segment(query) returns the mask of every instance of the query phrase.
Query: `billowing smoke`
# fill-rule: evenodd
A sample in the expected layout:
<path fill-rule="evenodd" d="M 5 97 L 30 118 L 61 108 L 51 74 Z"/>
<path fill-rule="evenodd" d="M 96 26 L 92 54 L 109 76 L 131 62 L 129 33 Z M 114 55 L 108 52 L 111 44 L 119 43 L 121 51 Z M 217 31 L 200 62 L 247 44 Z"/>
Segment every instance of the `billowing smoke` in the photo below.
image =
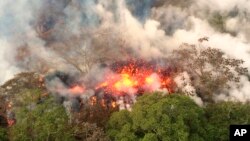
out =
<path fill-rule="evenodd" d="M 201 98 L 196 95 L 196 91 L 194 87 L 191 85 L 191 81 L 189 76 L 187 72 L 184 72 L 180 74 L 176 77 L 175 76 L 175 81 L 177 85 L 177 87 L 181 89 L 181 91 L 185 93 L 190 95 L 193 100 L 199 105 L 201 105 L 199 106 L 203 105 L 203 103 L 201 99 Z"/>
<path fill-rule="evenodd" d="M 52 73 L 45 78 L 46 86 L 49 90 L 51 92 L 62 102 L 70 100 L 71 101 L 79 98 L 79 102 L 83 101 L 88 104 L 89 99 L 91 104 L 94 101 L 98 103 L 102 103 L 103 106 L 111 105 L 115 108 L 119 102 L 120 109 L 129 109 L 131 105 L 136 101 L 136 97 L 142 95 L 146 92 L 160 91 L 164 93 L 170 93 L 174 92 L 176 87 L 172 75 L 174 71 L 171 67 L 166 67 L 166 64 L 162 65 L 158 65 L 157 63 L 153 62 L 126 60 L 127 61 L 116 62 L 110 65 L 103 65 L 98 67 L 94 67 L 96 70 L 92 70 L 87 74 L 83 76 L 75 74 L 74 75 L 61 72 L 56 72 Z"/>
<path fill-rule="evenodd" d="M 70 93 L 76 93 L 78 95 L 87 91 L 90 97 L 95 94 L 94 88 L 100 82 L 105 82 L 104 77 L 106 73 L 114 73 L 114 77 L 117 77 L 117 71 L 113 70 L 111 66 L 118 62 L 133 60 L 143 60 L 146 62 L 153 62 L 158 65 L 163 65 L 165 69 L 169 68 L 168 59 L 172 50 L 178 48 L 180 44 L 184 43 L 199 44 L 200 48 L 210 46 L 214 48 L 219 48 L 229 56 L 245 60 L 244 66 L 250 69 L 250 25 L 248 24 L 250 20 L 250 13 L 249 9 L 250 3 L 248 0 L 232 0 L 229 2 L 213 0 L 177 0 L 173 1 L 169 0 L 113 0 L 109 1 L 103 0 L 52 0 L 38 1 L 16 0 L 15 3 L 4 0 L 0 2 L 0 44 L 2 48 L 0 61 L 0 84 L 19 71 L 37 71 L 44 73 L 55 70 L 59 70 L 78 77 L 72 80 L 65 80 L 60 77 L 67 77 L 68 76 L 54 75 L 49 83 L 49 89 L 54 92 L 58 92 L 64 96 Z M 225 99 L 247 101 L 250 97 L 247 91 L 250 88 L 250 84 L 247 76 L 242 76 L 240 83 L 240 87 L 232 87 L 227 94 L 221 94 L 214 99 Z M 184 72 L 178 76 L 172 76 L 177 86 L 188 93 L 192 93 L 194 99 L 197 99 L 196 92 L 189 79 L 189 74 Z M 161 88 L 161 79 L 169 75 L 163 75 L 155 70 L 149 74 L 155 85 L 149 85 L 150 89 L 157 90 Z M 209 42 L 198 43 L 197 39 L 205 36 L 209 37 Z M 134 93 L 135 89 L 130 89 L 130 93 Z"/>
<path fill-rule="evenodd" d="M 17 67 L 13 66 L 11 61 L 12 59 L 13 58 L 9 58 L 8 55 L 11 55 L 11 52 L 9 48 L 7 48 L 11 46 L 5 41 L 4 40 L 0 40 L 0 45 L 1 45 L 3 49 L 0 52 L 0 61 L 1 59 L 0 68 L 0 75 L 1 79 L 0 80 L 0 84 L 1 84 L 5 81 L 6 81 L 11 78 L 14 74 L 18 72 L 20 70 Z"/>

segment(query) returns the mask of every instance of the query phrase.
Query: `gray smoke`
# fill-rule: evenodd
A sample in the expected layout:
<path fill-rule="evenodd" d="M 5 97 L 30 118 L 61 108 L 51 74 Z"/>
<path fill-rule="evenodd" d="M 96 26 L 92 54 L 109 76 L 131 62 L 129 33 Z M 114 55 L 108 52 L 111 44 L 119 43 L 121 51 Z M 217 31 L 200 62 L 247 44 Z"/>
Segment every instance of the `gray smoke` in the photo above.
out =
<path fill-rule="evenodd" d="M 106 64 L 131 58 L 141 58 L 146 60 L 150 60 L 158 58 L 167 58 L 170 52 L 184 42 L 194 44 L 198 44 L 197 39 L 205 36 L 209 37 L 209 42 L 201 44 L 205 47 L 208 46 L 221 49 L 229 56 L 245 60 L 244 66 L 250 69 L 250 25 L 248 24 L 250 21 L 250 1 L 246 0 L 233 0 L 229 1 L 207 0 L 148 0 L 144 1 L 130 0 L 113 0 L 109 1 L 101 0 L 50 0 L 40 1 L 16 0 L 15 3 L 5 0 L 0 1 L 0 44 L 2 48 L 0 52 L 0 83 L 2 83 L 17 73 L 24 70 L 31 71 L 47 72 L 50 70 L 61 70 L 81 73 L 88 76 L 92 75 L 91 71 L 99 64 L 105 63 Z M 222 94 L 216 99 L 231 99 L 245 101 L 250 99 L 250 95 L 247 91 L 250 87 L 249 80 L 243 75 L 239 87 L 231 88 L 230 95 Z M 191 86 L 185 89 L 192 88 Z"/>

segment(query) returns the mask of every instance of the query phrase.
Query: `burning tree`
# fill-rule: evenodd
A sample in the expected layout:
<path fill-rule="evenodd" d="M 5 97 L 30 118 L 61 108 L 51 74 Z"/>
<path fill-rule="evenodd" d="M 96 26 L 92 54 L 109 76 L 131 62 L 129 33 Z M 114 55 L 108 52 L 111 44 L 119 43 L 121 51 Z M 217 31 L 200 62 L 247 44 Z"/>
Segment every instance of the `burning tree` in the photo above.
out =
<path fill-rule="evenodd" d="M 201 97 L 205 101 L 212 101 L 214 94 L 219 94 L 226 91 L 223 90 L 230 88 L 230 85 L 235 85 L 235 83 L 239 82 L 240 76 L 246 74 L 248 70 L 241 65 L 245 62 L 243 60 L 235 59 L 225 55 L 221 50 L 209 47 L 197 47 L 194 45 L 186 44 L 182 44 L 179 49 L 173 51 L 172 57 L 171 59 L 172 63 L 178 71 L 178 72 L 182 72 L 186 71 L 190 75 L 192 84 L 196 89 L 197 95 Z"/>

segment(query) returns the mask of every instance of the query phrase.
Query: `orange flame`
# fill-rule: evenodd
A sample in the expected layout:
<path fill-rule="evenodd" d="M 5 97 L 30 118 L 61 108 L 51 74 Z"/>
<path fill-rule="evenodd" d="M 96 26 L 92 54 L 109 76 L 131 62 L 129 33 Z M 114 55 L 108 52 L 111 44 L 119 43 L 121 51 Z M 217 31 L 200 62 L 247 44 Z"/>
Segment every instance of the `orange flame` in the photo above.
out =
<path fill-rule="evenodd" d="M 138 82 L 135 80 L 133 80 L 129 74 L 121 74 L 121 76 L 120 81 L 119 79 L 116 83 L 115 81 L 114 87 L 117 89 L 115 90 L 122 91 L 123 89 L 130 88 L 137 86 Z"/>
<path fill-rule="evenodd" d="M 90 98 L 90 105 L 92 105 L 92 106 L 97 104 L 97 98 L 98 97 L 94 96 Z"/>
<path fill-rule="evenodd" d="M 135 94 L 139 91 L 154 91 L 163 88 L 171 89 L 168 87 L 171 87 L 171 83 L 175 83 L 173 81 L 168 75 L 164 74 L 165 70 L 160 68 L 156 69 L 152 66 L 144 67 L 137 66 L 136 64 L 128 64 L 130 65 L 122 66 L 120 69 L 118 66 L 117 74 L 107 74 L 106 77 L 105 81 L 100 83 L 96 88 L 97 89 L 103 88 L 106 93 L 113 94 L 117 95 L 125 93 L 130 94 L 130 93 Z"/>
<path fill-rule="evenodd" d="M 7 105 L 7 108 L 10 109 L 12 108 L 12 103 L 10 101 Z"/>
<path fill-rule="evenodd" d="M 154 81 L 153 78 L 149 76 L 150 77 L 146 77 L 145 81 L 147 84 L 151 84 L 155 82 Z"/>
<path fill-rule="evenodd" d="M 69 89 L 70 93 L 75 94 L 79 94 L 84 93 L 85 90 L 84 87 L 77 85 Z"/>
<path fill-rule="evenodd" d="M 113 102 L 111 104 L 112 108 L 116 108 L 117 105 L 115 101 L 111 101 Z"/>
<path fill-rule="evenodd" d="M 105 108 L 106 106 L 105 100 L 103 98 L 101 101 L 101 106 Z"/>

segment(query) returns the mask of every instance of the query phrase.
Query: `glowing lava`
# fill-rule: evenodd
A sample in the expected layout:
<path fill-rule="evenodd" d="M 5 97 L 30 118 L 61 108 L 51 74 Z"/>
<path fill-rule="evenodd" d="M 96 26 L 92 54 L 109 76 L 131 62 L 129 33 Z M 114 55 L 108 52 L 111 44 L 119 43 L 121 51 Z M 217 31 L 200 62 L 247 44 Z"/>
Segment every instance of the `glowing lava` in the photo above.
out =
<path fill-rule="evenodd" d="M 85 90 L 84 87 L 83 87 L 79 85 L 77 85 L 73 86 L 73 87 L 69 89 L 69 92 L 72 94 L 80 94 L 84 93 Z"/>
<path fill-rule="evenodd" d="M 151 84 L 154 83 L 154 82 L 153 78 L 149 77 L 148 76 L 145 80 L 145 81 L 147 84 Z"/>
<path fill-rule="evenodd" d="M 113 95 L 135 94 L 142 94 L 143 92 L 150 91 L 155 91 L 163 89 L 167 89 L 171 93 L 173 88 L 174 83 L 170 76 L 166 74 L 166 70 L 162 69 L 163 68 L 158 68 L 148 64 L 144 65 L 139 65 L 135 63 L 129 63 L 131 64 L 127 64 L 119 66 L 119 65 L 115 67 L 114 71 L 116 72 L 114 73 L 110 73 L 106 74 L 104 81 L 97 85 L 96 89 L 103 89 L 105 93 L 107 93 Z"/>
<path fill-rule="evenodd" d="M 133 88 L 131 87 L 135 87 L 139 84 L 138 83 L 135 79 L 134 81 L 129 74 L 121 74 L 121 78 L 116 82 L 115 81 L 114 88 L 115 86 L 116 90 L 121 91 L 124 89 Z"/>

